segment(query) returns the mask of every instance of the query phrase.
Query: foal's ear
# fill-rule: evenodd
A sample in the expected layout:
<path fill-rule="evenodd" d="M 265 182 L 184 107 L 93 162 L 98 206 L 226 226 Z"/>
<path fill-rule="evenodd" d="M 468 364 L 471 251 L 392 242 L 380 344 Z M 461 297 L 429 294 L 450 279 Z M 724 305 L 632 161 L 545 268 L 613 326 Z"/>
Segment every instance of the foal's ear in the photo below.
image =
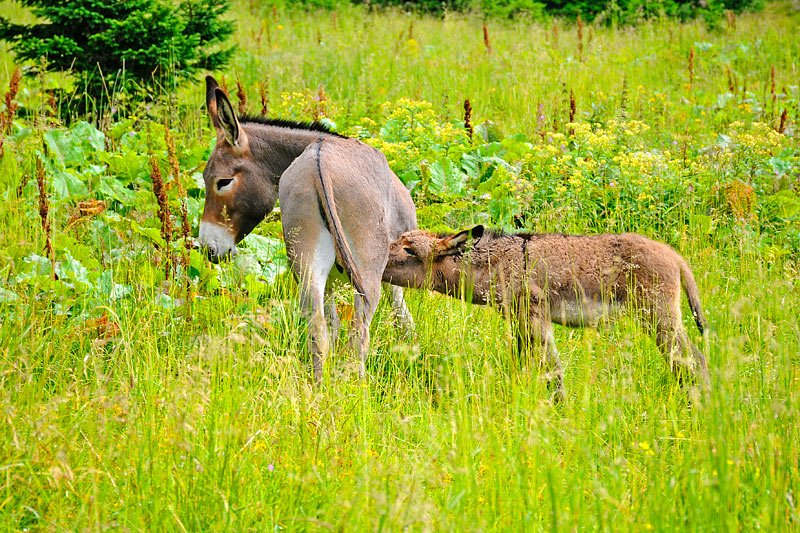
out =
<path fill-rule="evenodd" d="M 214 124 L 218 132 L 221 130 L 226 140 L 231 147 L 239 147 L 240 129 L 240 125 L 233 108 L 228 98 L 220 88 L 214 88 L 215 98 L 218 115 L 217 116 L 219 125 Z"/>
<path fill-rule="evenodd" d="M 218 108 L 215 90 L 219 87 L 217 81 L 211 76 L 206 76 L 206 100 L 207 110 L 215 129 L 220 129 L 220 124 L 218 114 Z"/>
<path fill-rule="evenodd" d="M 473 239 L 473 247 L 483 235 L 483 225 L 478 225 L 473 228 L 465 230 L 439 240 L 440 241 L 436 244 L 435 255 L 439 257 L 459 254 L 463 253 L 469 240 Z"/>

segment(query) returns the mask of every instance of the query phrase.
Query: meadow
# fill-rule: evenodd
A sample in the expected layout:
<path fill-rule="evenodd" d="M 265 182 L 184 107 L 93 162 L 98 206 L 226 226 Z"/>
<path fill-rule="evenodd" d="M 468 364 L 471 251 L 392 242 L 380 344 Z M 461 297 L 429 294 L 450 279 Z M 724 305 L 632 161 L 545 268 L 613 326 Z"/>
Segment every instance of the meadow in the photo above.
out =
<path fill-rule="evenodd" d="M 161 93 L 119 95 L 114 109 L 76 118 L 50 92 L 71 83 L 63 74 L 21 78 L 16 117 L 5 131 L 0 184 L 0 529 L 197 531 L 440 530 L 798 530 L 800 519 L 800 285 L 800 143 L 800 47 L 797 3 L 770 3 L 759 13 L 731 16 L 712 28 L 703 21 L 646 20 L 632 27 L 574 24 L 567 21 L 489 20 L 455 13 L 436 18 L 344 6 L 335 12 L 288 11 L 250 2 L 236 5 L 238 51 L 228 71 L 215 74 L 243 111 L 298 120 L 321 120 L 382 150 L 417 202 L 420 227 L 445 232 L 481 222 L 501 229 L 579 233 L 635 231 L 674 246 L 693 267 L 712 332 L 705 341 L 684 312 L 691 337 L 708 355 L 711 393 L 694 400 L 673 380 L 655 344 L 626 317 L 597 331 L 555 327 L 565 373 L 566 401 L 553 406 L 534 363 L 515 353 L 509 321 L 490 310 L 422 291 L 406 292 L 417 330 L 410 336 L 398 329 L 384 300 L 373 322 L 367 381 L 360 382 L 346 342 L 346 322 L 324 386 L 314 389 L 294 281 L 286 269 L 278 215 L 271 216 L 246 238 L 235 261 L 213 266 L 198 250 L 185 248 L 184 222 L 195 236 L 203 203 L 202 168 L 214 142 L 201 80 Z M 7 90 L 18 63 L 4 47 L 0 52 L 0 95 Z M 349 289 L 340 287 L 340 316 L 349 317 Z M 17 3 L 1 2 L 7 15 L 27 17 Z"/>

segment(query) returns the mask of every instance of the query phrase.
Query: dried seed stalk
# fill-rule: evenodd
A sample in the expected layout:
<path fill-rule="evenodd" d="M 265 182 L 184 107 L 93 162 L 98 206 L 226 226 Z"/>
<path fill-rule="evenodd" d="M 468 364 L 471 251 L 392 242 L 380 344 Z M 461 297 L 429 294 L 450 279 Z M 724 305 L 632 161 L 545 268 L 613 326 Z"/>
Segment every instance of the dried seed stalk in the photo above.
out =
<path fill-rule="evenodd" d="M 569 122 L 574 123 L 576 115 L 576 104 L 574 92 L 571 88 L 570 90 L 569 97 Z M 570 128 L 570 135 L 574 135 L 574 128 Z"/>
<path fill-rule="evenodd" d="M 261 103 L 261 115 L 266 117 L 268 113 L 268 105 L 269 101 L 268 94 L 268 85 L 265 79 L 259 85 L 259 91 Z"/>
<path fill-rule="evenodd" d="M 578 43 L 579 61 L 583 63 L 583 22 L 580 13 L 577 17 L 577 33 Z"/>
<path fill-rule="evenodd" d="M 727 10 L 725 14 L 726 16 L 727 25 L 727 29 L 730 31 L 732 30 L 736 31 L 736 20 L 734 12 L 731 10 Z"/>
<path fill-rule="evenodd" d="M 327 97 L 324 91 L 324 87 L 321 85 L 318 86 L 317 105 L 315 111 L 315 120 L 319 120 L 321 118 L 326 116 L 326 105 Z"/>
<path fill-rule="evenodd" d="M 19 66 L 13 73 L 9 85 L 9 89 L 6 93 L 4 99 L 6 109 L 0 118 L 0 158 L 2 158 L 4 151 L 4 142 L 6 130 L 13 122 L 18 105 L 15 100 L 19 90 L 19 84 L 21 77 L 21 72 Z"/>
<path fill-rule="evenodd" d="M 777 131 L 782 134 L 785 131 L 787 123 L 788 117 L 788 112 L 787 108 L 784 108 L 780 116 L 779 126 L 778 127 Z"/>
<path fill-rule="evenodd" d="M 545 120 L 546 120 L 543 103 L 539 103 L 538 107 L 537 120 L 537 132 L 542 139 L 544 139 L 545 133 Z"/>
<path fill-rule="evenodd" d="M 694 78 L 695 54 L 694 48 L 691 48 L 688 59 L 689 84 L 689 90 L 692 90 Z"/>
<path fill-rule="evenodd" d="M 474 132 L 473 126 L 471 122 L 472 108 L 469 99 L 465 99 L 464 104 L 465 115 L 464 116 L 464 125 L 465 129 L 468 133 L 470 140 L 472 140 Z"/>
<path fill-rule="evenodd" d="M 50 259 L 53 279 L 56 279 L 54 251 L 51 238 L 51 227 L 49 217 L 49 203 L 46 188 L 46 182 L 44 165 L 41 159 L 37 156 L 36 163 L 36 174 L 39 196 L 39 212 L 42 228 L 45 235 L 45 251 L 48 258 Z"/>
<path fill-rule="evenodd" d="M 247 96 L 245 91 L 237 75 L 237 88 L 238 110 L 240 115 L 245 115 L 247 107 Z"/>
<path fill-rule="evenodd" d="M 774 63 L 771 67 L 770 77 L 771 79 L 770 87 L 770 91 L 772 103 L 771 117 L 773 116 L 775 110 L 776 100 L 777 96 L 775 88 L 775 83 L 776 71 Z"/>
<path fill-rule="evenodd" d="M 726 69 L 728 85 L 729 92 L 734 95 L 736 94 L 736 83 L 735 78 L 729 66 L 727 64 Z"/>
<path fill-rule="evenodd" d="M 165 251 L 167 259 L 165 266 L 165 274 L 169 279 L 171 272 L 171 266 L 174 263 L 171 250 L 171 240 L 173 229 L 170 211 L 162 174 L 158 164 L 158 160 L 156 156 L 152 156 L 150 161 L 151 173 L 151 178 L 154 194 L 156 197 L 159 208 L 158 216 L 161 222 L 161 235 L 165 242 Z"/>
<path fill-rule="evenodd" d="M 627 120 L 627 112 L 629 93 L 628 83 L 626 74 L 623 79 L 620 100 L 620 118 L 623 120 Z"/>
<path fill-rule="evenodd" d="M 168 154 L 168 158 L 173 179 L 170 185 L 174 183 L 177 188 L 177 195 L 181 203 L 181 207 L 180 212 L 182 236 L 184 240 L 185 249 L 182 255 L 182 261 L 184 268 L 187 273 L 187 284 L 189 283 L 188 276 L 189 255 L 191 248 L 191 243 L 190 238 L 191 230 L 188 218 L 187 193 L 180 179 L 180 169 L 178 160 L 176 154 L 174 140 L 167 125 L 165 123 L 165 138 Z"/>
<path fill-rule="evenodd" d="M 483 31 L 484 43 L 488 54 L 492 54 L 492 48 L 486 23 L 484 21 L 483 26 Z"/>

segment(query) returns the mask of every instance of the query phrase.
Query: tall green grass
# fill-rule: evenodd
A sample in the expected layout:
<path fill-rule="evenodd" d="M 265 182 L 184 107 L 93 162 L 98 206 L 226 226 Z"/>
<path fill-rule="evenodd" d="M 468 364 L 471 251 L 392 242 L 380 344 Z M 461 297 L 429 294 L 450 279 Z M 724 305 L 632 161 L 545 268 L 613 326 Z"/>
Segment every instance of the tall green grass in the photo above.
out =
<path fill-rule="evenodd" d="M 556 328 L 556 340 L 565 369 L 566 402 L 554 408 L 534 365 L 514 354 L 510 324 L 496 312 L 425 292 L 407 293 L 418 330 L 411 339 L 398 330 L 384 301 L 374 321 L 367 383 L 359 382 L 344 330 L 324 387 L 313 389 L 294 281 L 286 274 L 256 296 L 234 289 L 200 294 L 191 305 L 170 309 L 160 305 L 155 261 L 124 261 L 114 277 L 136 287 L 131 299 L 111 301 L 81 314 L 81 304 L 35 288 L 0 304 L 0 527 L 9 530 L 421 530 L 796 530 L 799 525 L 800 296 L 797 258 L 764 245 L 764 235 L 746 221 L 734 222 L 720 236 L 690 225 L 683 234 L 660 236 L 633 214 L 620 213 L 620 225 L 675 244 L 693 267 L 712 329 L 706 348 L 713 385 L 709 396 L 693 403 L 674 381 L 654 343 L 627 317 L 600 331 Z M 763 14 L 742 16 L 730 32 L 709 33 L 701 23 L 649 22 L 637 28 L 594 28 L 582 62 L 577 61 L 574 29 L 561 23 L 557 45 L 550 26 L 490 22 L 491 56 L 484 47 L 481 20 L 450 15 L 440 20 L 351 8 L 332 16 L 304 12 L 252 13 L 238 7 L 240 55 L 226 78 L 231 89 L 239 72 L 255 108 L 257 82 L 267 78 L 273 107 L 279 108 L 280 91 L 326 91 L 329 116 L 343 128 L 375 114 L 382 103 L 405 97 L 429 100 L 445 121 L 459 115 L 463 99 L 469 97 L 479 120 L 491 119 L 510 131 L 535 131 L 540 102 L 549 120 L 564 116 L 564 85 L 576 93 L 580 121 L 619 115 L 624 79 L 629 91 L 626 113 L 659 129 L 690 135 L 689 157 L 726 126 L 726 116 L 703 117 L 728 86 L 722 65 L 729 63 L 759 103 L 765 100 L 771 65 L 776 65 L 778 87 L 796 85 L 798 15 L 789 4 L 772 4 Z M 0 278 L 6 288 L 20 267 L 21 251 L 40 254 L 45 240 L 34 211 L 14 190 L 34 166 L 30 152 L 5 157 L 0 176 Z M 183 143 L 209 142 L 200 84 L 182 89 L 176 97 Z M 556 206 L 534 218 L 545 230 L 586 231 L 580 219 L 560 219 Z M 70 205 L 53 208 L 55 231 L 66 235 Z M 695 83 L 688 89 L 687 56 L 696 50 Z M 15 65 L 9 54 L 2 54 L 1 85 Z M 37 85 L 29 82 L 23 101 L 35 108 Z M 752 109 L 752 120 L 771 121 L 769 101 L 765 110 Z M 178 299 L 183 286 L 164 289 Z M 102 246 L 90 243 L 104 262 Z"/>

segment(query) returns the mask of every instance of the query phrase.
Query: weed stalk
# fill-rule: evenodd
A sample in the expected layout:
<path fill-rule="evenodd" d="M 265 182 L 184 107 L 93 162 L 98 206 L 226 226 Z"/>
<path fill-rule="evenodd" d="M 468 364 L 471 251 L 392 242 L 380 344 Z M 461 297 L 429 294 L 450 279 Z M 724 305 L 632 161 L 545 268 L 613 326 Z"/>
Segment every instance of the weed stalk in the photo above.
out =
<path fill-rule="evenodd" d="M 247 108 L 247 96 L 242 84 L 237 74 L 237 81 L 236 79 L 237 87 L 238 111 L 240 115 L 245 115 Z"/>
<path fill-rule="evenodd" d="M 157 157 L 153 155 L 150 161 L 151 178 L 153 189 L 159 208 L 158 216 L 161 222 L 161 235 L 165 242 L 165 254 L 166 258 L 165 269 L 165 275 L 168 279 L 171 277 L 173 261 L 172 253 L 171 240 L 173 230 L 170 210 L 162 174 L 159 166 Z"/>
<path fill-rule="evenodd" d="M 465 99 L 464 104 L 464 127 L 467 132 L 469 136 L 470 140 L 472 140 L 474 131 L 473 126 L 471 122 L 472 109 L 471 104 L 469 99 Z"/>
<path fill-rule="evenodd" d="M 19 84 L 21 76 L 21 72 L 18 66 L 13 73 L 9 85 L 9 90 L 5 93 L 4 102 L 6 106 L 5 112 L 0 117 L 0 159 L 2 159 L 4 152 L 4 143 L 6 131 L 12 125 L 18 105 L 15 99 L 19 90 Z"/>
<path fill-rule="evenodd" d="M 265 117 L 267 116 L 268 112 L 269 97 L 268 96 L 268 84 L 266 80 L 264 80 L 259 83 L 259 92 L 261 103 L 261 115 Z"/>
<path fill-rule="evenodd" d="M 39 197 L 39 214 L 41 221 L 42 229 L 45 234 L 45 252 L 51 263 L 52 278 L 56 280 L 55 262 L 54 251 L 51 238 L 51 226 L 49 216 L 49 201 L 46 189 L 46 185 L 45 168 L 40 156 L 36 158 L 36 174 Z"/>
<path fill-rule="evenodd" d="M 784 108 L 780 116 L 779 123 L 777 130 L 779 133 L 783 134 L 786 128 L 788 117 L 788 109 Z"/>

